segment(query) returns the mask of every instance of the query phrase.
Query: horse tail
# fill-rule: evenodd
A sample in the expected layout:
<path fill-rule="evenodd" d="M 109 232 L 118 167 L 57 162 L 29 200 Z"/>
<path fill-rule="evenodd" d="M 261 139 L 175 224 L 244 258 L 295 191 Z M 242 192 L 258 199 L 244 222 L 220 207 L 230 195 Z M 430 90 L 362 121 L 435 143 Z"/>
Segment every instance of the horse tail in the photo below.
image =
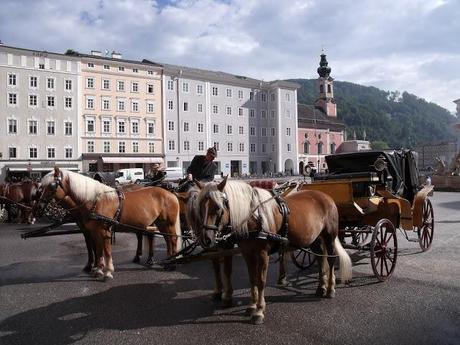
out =
<path fill-rule="evenodd" d="M 350 257 L 341 244 L 339 239 L 336 236 L 334 243 L 336 253 L 339 257 L 340 265 L 340 272 L 341 282 L 344 283 L 351 280 L 352 276 L 352 264 L 351 259 Z"/>
<path fill-rule="evenodd" d="M 182 239 L 181 234 L 182 236 L 180 217 L 180 211 L 178 210 L 176 218 L 175 227 L 175 234 L 177 235 L 176 240 L 177 238 L 176 247 L 176 253 L 180 251 L 182 248 Z"/>

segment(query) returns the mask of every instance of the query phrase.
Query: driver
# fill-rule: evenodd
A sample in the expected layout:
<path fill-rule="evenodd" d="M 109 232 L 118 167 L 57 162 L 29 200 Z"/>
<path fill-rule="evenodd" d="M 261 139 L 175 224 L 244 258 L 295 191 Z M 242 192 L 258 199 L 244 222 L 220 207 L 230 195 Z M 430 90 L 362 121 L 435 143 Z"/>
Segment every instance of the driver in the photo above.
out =
<path fill-rule="evenodd" d="M 217 151 L 215 147 L 210 147 L 207 151 L 206 155 L 196 155 L 193 159 L 190 165 L 187 169 L 187 180 L 190 181 L 194 180 L 194 179 L 205 182 L 209 182 L 213 180 L 215 175 L 217 172 L 218 167 L 214 160 L 217 156 Z"/>

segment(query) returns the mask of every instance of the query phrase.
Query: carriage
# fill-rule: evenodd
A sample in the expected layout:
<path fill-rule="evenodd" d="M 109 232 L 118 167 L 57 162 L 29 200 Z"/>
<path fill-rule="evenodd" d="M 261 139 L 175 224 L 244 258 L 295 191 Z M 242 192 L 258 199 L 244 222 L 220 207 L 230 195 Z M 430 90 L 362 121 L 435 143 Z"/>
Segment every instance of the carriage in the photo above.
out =
<path fill-rule="evenodd" d="M 399 230 L 408 241 L 418 242 L 422 251 L 428 250 L 432 245 L 434 226 L 433 208 L 428 196 L 434 187 L 430 185 L 421 185 L 416 162 L 416 153 L 409 150 L 400 151 L 368 151 L 330 155 L 326 157 L 329 173 L 315 178 L 314 183 L 301 185 L 300 190 L 319 190 L 331 196 L 334 200 L 339 212 L 340 238 L 344 247 L 364 251 L 369 251 L 372 268 L 377 280 L 384 281 L 390 277 L 396 266 L 398 250 L 397 230 Z M 315 257 L 309 250 L 302 248 L 291 253 L 293 261 L 299 268 L 306 269 L 314 263 Z"/>

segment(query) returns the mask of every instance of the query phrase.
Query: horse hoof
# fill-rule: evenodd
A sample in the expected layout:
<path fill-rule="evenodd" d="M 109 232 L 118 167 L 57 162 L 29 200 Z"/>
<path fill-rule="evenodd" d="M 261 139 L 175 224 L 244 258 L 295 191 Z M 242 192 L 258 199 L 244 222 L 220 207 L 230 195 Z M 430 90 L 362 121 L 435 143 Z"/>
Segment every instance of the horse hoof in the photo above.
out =
<path fill-rule="evenodd" d="M 326 295 L 326 298 L 335 298 L 336 293 L 335 290 L 329 290 Z"/>
<path fill-rule="evenodd" d="M 104 276 L 104 281 L 113 280 L 113 276 L 111 272 L 106 272 Z"/>
<path fill-rule="evenodd" d="M 264 317 L 261 315 L 253 315 L 251 318 L 251 322 L 255 325 L 260 325 L 264 323 Z"/>
<path fill-rule="evenodd" d="M 139 256 L 135 256 L 132 261 L 134 263 L 139 263 L 140 261 L 140 257 Z"/>
<path fill-rule="evenodd" d="M 149 267 L 154 265 L 154 260 L 150 258 L 151 259 L 148 259 L 145 263 L 146 266 L 150 266 Z"/>
<path fill-rule="evenodd" d="M 212 300 L 217 302 L 222 300 L 222 293 L 218 292 L 214 292 L 211 296 L 211 298 Z"/>
<path fill-rule="evenodd" d="M 327 292 L 326 291 L 324 288 L 318 288 L 316 291 L 315 295 L 318 297 L 326 297 Z"/>
<path fill-rule="evenodd" d="M 247 307 L 249 308 L 246 308 L 245 312 L 245 316 L 252 316 L 256 309 L 252 307 Z"/>
<path fill-rule="evenodd" d="M 231 308 L 233 306 L 233 302 L 231 298 L 229 299 L 223 299 L 222 302 L 222 307 L 225 308 Z"/>
<path fill-rule="evenodd" d="M 84 265 L 83 272 L 87 273 L 91 273 L 92 271 L 92 265 L 89 265 L 89 264 L 85 266 Z"/>
<path fill-rule="evenodd" d="M 95 269 L 94 271 L 93 269 L 93 273 L 92 271 L 94 277 L 96 278 L 100 278 L 104 276 L 104 274 L 102 270 L 100 269 Z"/>

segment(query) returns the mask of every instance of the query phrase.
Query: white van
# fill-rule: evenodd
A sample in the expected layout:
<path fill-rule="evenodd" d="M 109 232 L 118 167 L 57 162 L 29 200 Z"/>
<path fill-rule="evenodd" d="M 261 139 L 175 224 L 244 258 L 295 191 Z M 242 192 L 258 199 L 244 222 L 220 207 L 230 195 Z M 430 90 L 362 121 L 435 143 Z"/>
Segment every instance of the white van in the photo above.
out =
<path fill-rule="evenodd" d="M 184 177 L 184 173 L 182 168 L 180 167 L 169 167 L 164 170 L 165 174 L 166 172 L 165 180 L 171 181 L 175 181 L 176 180 L 181 179 Z"/>
<path fill-rule="evenodd" d="M 144 179 L 144 172 L 142 168 L 129 168 L 127 169 L 121 169 L 116 172 L 115 184 L 120 185 L 132 183 L 140 183 L 140 181 Z"/>

